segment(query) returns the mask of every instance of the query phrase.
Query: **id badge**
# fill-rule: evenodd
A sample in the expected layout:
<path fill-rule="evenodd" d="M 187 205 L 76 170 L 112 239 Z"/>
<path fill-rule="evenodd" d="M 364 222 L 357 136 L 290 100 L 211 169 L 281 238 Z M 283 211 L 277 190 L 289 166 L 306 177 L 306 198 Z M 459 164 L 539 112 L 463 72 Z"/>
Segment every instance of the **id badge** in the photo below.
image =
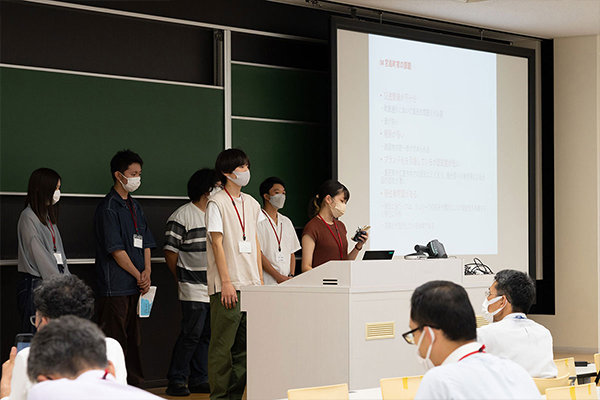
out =
<path fill-rule="evenodd" d="M 56 252 L 54 253 L 53 253 L 55 258 L 58 265 L 62 265 L 63 264 L 63 260 L 62 255 L 60 252 Z"/>
<path fill-rule="evenodd" d="M 251 253 L 252 251 L 252 249 L 251 242 L 247 241 L 240 241 L 238 242 L 239 246 L 239 252 L 242 253 Z"/>
<path fill-rule="evenodd" d="M 143 238 L 142 236 L 138 234 L 134 234 L 133 237 L 133 244 L 135 248 L 143 248 Z"/>
<path fill-rule="evenodd" d="M 283 263 L 286 261 L 286 258 L 282 252 L 277 252 L 276 257 L 276 261 L 278 264 Z"/>

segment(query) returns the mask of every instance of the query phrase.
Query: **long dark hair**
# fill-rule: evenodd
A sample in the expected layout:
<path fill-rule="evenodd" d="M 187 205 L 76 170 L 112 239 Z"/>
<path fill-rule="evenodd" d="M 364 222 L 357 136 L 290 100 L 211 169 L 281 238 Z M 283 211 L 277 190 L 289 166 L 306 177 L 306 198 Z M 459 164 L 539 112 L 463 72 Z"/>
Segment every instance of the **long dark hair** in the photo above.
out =
<path fill-rule="evenodd" d="M 59 181 L 61 178 L 57 172 L 48 168 L 39 168 L 31 173 L 28 185 L 28 190 L 25 202 L 25 207 L 30 206 L 40 221 L 47 226 L 47 217 L 55 225 L 57 222 L 57 207 L 52 204 L 53 196 Z"/>
<path fill-rule="evenodd" d="M 340 193 L 344 193 L 344 197 L 347 202 L 349 200 L 350 194 L 347 188 L 337 180 L 330 179 L 322 183 L 319 188 L 317 194 L 313 196 L 309 204 L 308 214 L 310 218 L 314 217 L 318 214 L 322 207 L 324 199 L 328 195 L 333 197 Z"/>

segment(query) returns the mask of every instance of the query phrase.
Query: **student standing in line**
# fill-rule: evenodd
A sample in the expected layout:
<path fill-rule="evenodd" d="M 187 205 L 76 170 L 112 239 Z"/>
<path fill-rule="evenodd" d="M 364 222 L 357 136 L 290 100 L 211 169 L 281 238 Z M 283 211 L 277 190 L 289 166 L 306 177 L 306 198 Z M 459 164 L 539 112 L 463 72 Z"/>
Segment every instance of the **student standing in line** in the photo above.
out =
<path fill-rule="evenodd" d="M 41 168 L 34 171 L 30 176 L 27 195 L 25 201 L 25 208 L 20 215 L 17 228 L 18 248 L 18 270 L 20 278 L 17 288 L 17 298 L 18 310 L 21 317 L 21 333 L 35 332 L 30 322 L 30 317 L 36 313 L 33 301 L 33 290 L 41 284 L 42 280 L 61 274 L 70 274 L 68 267 L 61 236 L 57 225 L 57 208 L 56 204 L 60 198 L 61 176 L 55 171 L 48 168 Z"/>
<path fill-rule="evenodd" d="M 216 161 L 215 170 L 222 175 L 221 180 L 224 184 L 224 189 L 210 198 L 207 207 L 206 223 L 208 234 L 208 291 L 210 298 L 211 328 L 211 339 L 209 347 L 208 371 L 211 394 L 211 400 L 222 399 L 241 399 L 246 385 L 246 313 L 240 310 L 240 288 L 253 285 L 261 285 L 263 281 L 261 259 L 261 250 L 257 236 L 257 224 L 261 214 L 260 204 L 249 195 L 241 192 L 242 187 L 246 186 L 250 179 L 250 162 L 246 154 L 238 149 L 229 149 L 220 153 Z"/>
<path fill-rule="evenodd" d="M 261 183 L 259 190 L 264 206 L 262 211 L 265 217 L 258 223 L 258 237 L 262 251 L 262 264 L 265 285 L 276 285 L 289 279 L 294 276 L 296 261 L 294 253 L 301 248 L 293 225 L 290 219 L 278 212 L 284 205 L 286 198 L 285 183 L 277 177 L 270 177 Z"/>
<path fill-rule="evenodd" d="M 137 304 L 140 294 L 148 293 L 151 283 L 151 256 L 150 249 L 156 246 L 140 204 L 129 195 L 141 185 L 141 175 L 143 162 L 140 156 L 130 150 L 118 151 L 111 161 L 111 173 L 115 185 L 97 207 L 94 218 L 96 242 L 96 270 L 99 299 L 98 304 L 98 323 L 107 336 L 116 339 L 121 345 L 124 351 L 128 373 L 128 383 L 137 386 L 143 384 L 143 376 L 139 350 L 141 338 L 139 320 L 137 316 Z"/>
<path fill-rule="evenodd" d="M 302 271 L 304 272 L 332 260 L 355 260 L 368 237 L 367 231 L 359 237 L 359 241 L 348 254 L 347 227 L 338 219 L 343 215 L 350 196 L 348 189 L 342 184 L 335 180 L 327 180 L 320 187 L 317 194 L 313 198 L 309 207 L 309 215 L 312 219 L 305 225 L 302 237 Z"/>
<path fill-rule="evenodd" d="M 214 170 L 204 168 L 195 172 L 188 181 L 187 190 L 190 201 L 176 210 L 168 219 L 166 228 L 164 252 L 167 265 L 178 282 L 178 290 L 182 313 L 181 331 L 174 347 L 167 377 L 169 381 L 165 394 L 172 396 L 186 396 L 191 393 L 209 393 L 207 365 L 208 359 L 208 347 L 210 339 L 210 312 L 207 285 L 207 266 L 205 213 L 210 192 L 220 183 Z"/>

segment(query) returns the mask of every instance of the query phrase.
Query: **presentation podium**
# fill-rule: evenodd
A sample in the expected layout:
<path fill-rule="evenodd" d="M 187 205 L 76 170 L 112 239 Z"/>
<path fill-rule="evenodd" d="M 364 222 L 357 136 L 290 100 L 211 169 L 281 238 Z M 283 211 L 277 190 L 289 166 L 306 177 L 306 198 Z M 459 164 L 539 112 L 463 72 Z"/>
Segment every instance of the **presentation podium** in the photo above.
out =
<path fill-rule="evenodd" d="M 433 280 L 449 280 L 465 286 L 475 310 L 480 310 L 485 290 L 492 282 L 492 276 L 481 277 L 471 282 L 465 282 L 463 259 L 445 259 L 417 260 L 331 261 L 277 286 L 256 286 L 241 288 L 241 307 L 247 314 L 247 392 L 249 400 L 286 398 L 288 389 L 295 388 L 346 383 L 353 390 L 378 386 L 380 378 L 424 374 L 416 358 L 416 347 L 405 342 L 401 334 L 408 330 L 410 298 L 414 289 L 423 283 Z"/>

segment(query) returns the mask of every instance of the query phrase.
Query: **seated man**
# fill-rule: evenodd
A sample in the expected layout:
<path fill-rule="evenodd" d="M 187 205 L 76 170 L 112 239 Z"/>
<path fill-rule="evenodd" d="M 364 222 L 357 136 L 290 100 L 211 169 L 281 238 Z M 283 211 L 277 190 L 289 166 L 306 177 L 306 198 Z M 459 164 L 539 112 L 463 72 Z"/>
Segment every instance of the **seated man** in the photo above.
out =
<path fill-rule="evenodd" d="M 32 400 L 107 399 L 160 399 L 159 397 L 135 387 L 117 383 L 114 378 L 114 365 L 106 358 L 106 341 L 103 333 L 96 325 L 89 321 L 73 316 L 64 316 L 50 322 L 33 337 L 27 371 L 30 380 L 40 382 L 30 389 L 28 399 Z"/>
<path fill-rule="evenodd" d="M 432 281 L 418 287 L 412 294 L 409 325 L 411 330 L 402 335 L 406 341 L 417 346 L 417 356 L 427 368 L 436 367 L 425 373 L 414 400 L 423 399 L 541 399 L 540 394 L 534 382 L 524 369 L 514 362 L 485 353 L 485 346 L 476 342 L 476 323 L 475 316 L 466 292 L 463 287 L 449 281 Z"/>
<path fill-rule="evenodd" d="M 91 319 L 94 312 L 94 298 L 92 290 L 81 280 L 73 275 L 60 275 L 43 281 L 41 286 L 34 291 L 34 303 L 36 310 L 35 318 L 32 315 L 32 322 L 39 331 L 52 320 L 65 315 L 73 315 L 86 319 Z M 3 391 L 2 395 L 11 400 L 25 400 L 29 389 L 34 383 L 27 378 L 27 366 L 30 348 L 25 348 L 17 353 L 15 358 L 9 387 L 3 375 L 2 384 L 9 388 Z M 115 365 L 117 382 L 123 384 L 127 384 L 127 372 L 123 352 L 119 343 L 111 338 L 106 338 L 106 356 Z"/>
<path fill-rule="evenodd" d="M 494 323 L 477 329 L 478 342 L 485 344 L 488 353 L 512 360 L 523 367 L 533 378 L 551 378 L 557 376 L 557 368 L 553 361 L 553 342 L 551 332 L 541 325 L 529 319 L 525 315 L 529 310 L 535 298 L 535 285 L 529 276 L 522 272 L 514 270 L 502 270 L 496 274 L 495 280 L 487 292 L 487 297 L 483 305 L 483 310 L 489 320 L 493 318 Z"/>

